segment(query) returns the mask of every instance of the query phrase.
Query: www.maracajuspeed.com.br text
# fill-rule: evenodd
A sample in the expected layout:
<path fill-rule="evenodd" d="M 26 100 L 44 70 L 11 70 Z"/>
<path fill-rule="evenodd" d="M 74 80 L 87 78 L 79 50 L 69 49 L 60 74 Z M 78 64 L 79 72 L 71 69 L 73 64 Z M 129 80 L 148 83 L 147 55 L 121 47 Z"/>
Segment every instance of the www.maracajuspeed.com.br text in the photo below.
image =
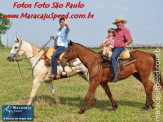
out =
<path fill-rule="evenodd" d="M 15 19 L 19 19 L 23 18 L 28 19 L 40 19 L 44 20 L 47 19 L 51 19 L 53 20 L 57 18 L 65 18 L 68 19 L 66 18 L 75 19 L 79 18 L 82 19 L 88 18 L 86 19 L 91 19 L 95 16 L 94 15 L 93 13 L 92 15 L 90 11 L 88 14 L 70 14 L 70 12 L 69 12 L 66 14 L 55 14 L 54 12 L 49 14 L 48 13 L 40 14 L 23 13 L 19 14 L 3 14 L 3 18 Z"/>

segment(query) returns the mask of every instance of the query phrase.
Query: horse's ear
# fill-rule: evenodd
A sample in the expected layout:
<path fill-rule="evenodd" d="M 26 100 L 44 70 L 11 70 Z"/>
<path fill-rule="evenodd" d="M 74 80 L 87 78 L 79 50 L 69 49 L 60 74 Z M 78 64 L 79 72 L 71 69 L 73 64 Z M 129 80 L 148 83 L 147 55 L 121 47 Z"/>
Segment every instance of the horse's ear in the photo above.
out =
<path fill-rule="evenodd" d="M 20 41 L 16 36 L 15 41 L 17 43 L 21 42 Z"/>
<path fill-rule="evenodd" d="M 73 43 L 70 39 L 68 42 L 68 45 L 72 46 Z"/>

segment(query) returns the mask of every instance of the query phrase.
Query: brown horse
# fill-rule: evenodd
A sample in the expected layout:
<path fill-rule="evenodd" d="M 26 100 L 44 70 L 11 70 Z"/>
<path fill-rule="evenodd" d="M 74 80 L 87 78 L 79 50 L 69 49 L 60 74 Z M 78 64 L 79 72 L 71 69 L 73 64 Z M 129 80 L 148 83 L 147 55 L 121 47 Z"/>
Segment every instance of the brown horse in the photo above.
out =
<path fill-rule="evenodd" d="M 107 95 L 110 99 L 112 103 L 112 107 L 111 112 L 115 112 L 118 106 L 118 105 L 116 101 L 114 99 L 107 83 L 112 81 L 113 77 L 111 68 L 106 68 L 102 66 L 102 60 L 101 55 L 77 43 L 72 42 L 70 41 L 67 49 L 62 59 L 61 60 L 61 64 L 64 65 L 69 61 L 74 58 L 78 57 L 84 65 L 88 68 L 90 76 L 90 82 L 91 80 L 90 86 L 84 100 L 84 103 L 79 112 L 77 112 L 81 114 L 85 112 L 86 107 L 87 103 L 91 96 L 95 91 L 97 87 L 97 86 L 101 85 L 102 87 L 105 91 Z M 152 93 L 154 84 L 149 80 L 149 77 L 153 69 L 153 71 L 155 71 L 159 72 L 160 81 L 159 83 L 163 89 L 163 85 L 161 76 L 160 67 L 156 66 L 156 58 L 155 54 L 141 51 L 136 50 L 138 51 L 133 51 L 131 52 L 134 56 L 136 58 L 135 62 L 132 63 L 123 67 L 123 70 L 118 69 L 120 74 L 119 76 L 119 80 L 121 80 L 127 78 L 132 75 L 142 83 L 144 87 L 146 95 L 146 101 L 145 105 L 142 109 L 146 110 L 151 106 L 152 108 L 156 107 L 152 99 Z M 156 72 L 154 72 L 155 78 L 156 81 Z"/>

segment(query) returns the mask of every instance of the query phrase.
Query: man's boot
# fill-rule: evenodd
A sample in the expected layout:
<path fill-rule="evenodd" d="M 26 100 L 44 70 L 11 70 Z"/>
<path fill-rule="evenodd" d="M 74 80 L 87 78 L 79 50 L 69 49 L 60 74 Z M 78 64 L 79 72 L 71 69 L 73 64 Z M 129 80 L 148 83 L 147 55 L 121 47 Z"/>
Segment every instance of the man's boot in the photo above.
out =
<path fill-rule="evenodd" d="M 118 78 L 118 74 L 119 73 L 115 74 L 114 79 L 113 78 L 112 82 L 115 83 L 119 80 Z"/>

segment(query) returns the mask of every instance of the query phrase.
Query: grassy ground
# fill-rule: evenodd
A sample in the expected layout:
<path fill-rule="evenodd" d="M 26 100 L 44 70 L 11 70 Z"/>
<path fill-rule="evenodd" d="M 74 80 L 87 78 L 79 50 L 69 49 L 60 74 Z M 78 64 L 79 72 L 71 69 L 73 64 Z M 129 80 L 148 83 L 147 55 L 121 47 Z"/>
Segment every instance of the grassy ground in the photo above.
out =
<path fill-rule="evenodd" d="M 57 94 L 61 100 L 62 105 L 58 106 L 54 103 L 54 100 L 51 93 L 43 82 L 41 86 L 38 91 L 33 103 L 34 109 L 34 121 L 40 122 L 45 121 L 45 122 L 56 121 L 65 121 L 67 122 L 72 121 L 76 122 L 77 121 L 110 121 L 114 122 L 119 121 L 131 122 L 135 121 L 144 122 L 152 122 L 156 121 L 155 116 L 156 109 L 150 109 L 146 111 L 141 110 L 145 103 L 145 94 L 144 90 L 143 85 L 132 76 L 127 79 L 122 81 L 115 84 L 109 82 L 109 85 L 114 97 L 117 101 L 119 105 L 117 112 L 111 114 L 109 111 L 111 108 L 111 103 L 101 87 L 96 90 L 96 95 L 97 101 L 94 106 L 88 106 L 85 113 L 82 115 L 77 114 L 83 102 L 83 98 L 87 92 L 88 87 L 88 83 L 77 75 L 67 79 L 63 79 L 56 81 L 52 81 Z M 0 49 L 0 106 L 6 104 L 15 104 L 22 105 L 27 103 L 32 87 L 32 81 L 33 81 L 32 77 L 25 79 L 21 78 L 17 66 L 16 62 L 12 63 L 7 61 L 6 58 L 9 53 L 10 49 Z M 25 61 L 20 63 L 22 72 L 25 77 L 31 76 L 31 69 L 27 61 Z M 161 69 L 163 72 L 163 55 L 160 57 L 161 63 Z M 163 109 L 163 103 L 161 99 L 161 106 L 160 110 L 162 115 Z M 154 89 L 153 98 L 155 102 L 156 93 Z M 148 51 L 153 52 L 155 49 L 147 49 L 143 51 Z M 153 74 L 151 74 L 150 80 L 154 82 Z M 0 119 L 2 111 L 0 108 Z M 161 121 L 163 121 L 163 116 L 161 116 Z M 163 54 L 163 50 L 162 48 L 161 54 Z"/>

